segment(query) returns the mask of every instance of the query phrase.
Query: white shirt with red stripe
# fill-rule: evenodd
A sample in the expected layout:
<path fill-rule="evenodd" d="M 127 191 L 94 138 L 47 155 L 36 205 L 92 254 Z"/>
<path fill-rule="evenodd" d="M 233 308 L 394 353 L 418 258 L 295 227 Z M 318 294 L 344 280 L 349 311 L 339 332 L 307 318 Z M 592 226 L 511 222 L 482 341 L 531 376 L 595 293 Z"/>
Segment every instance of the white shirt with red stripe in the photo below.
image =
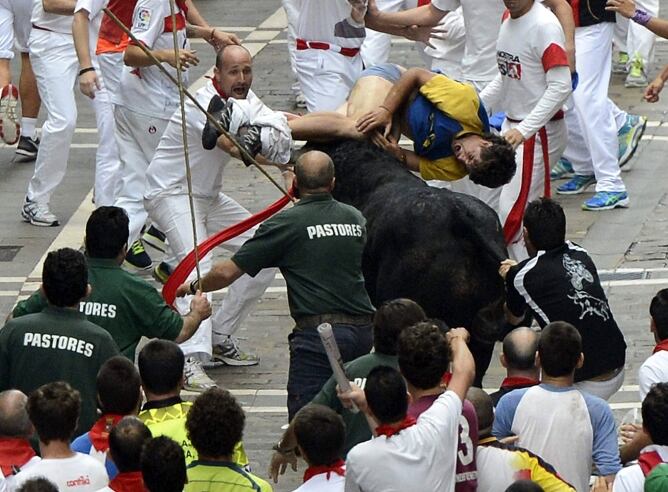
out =
<path fill-rule="evenodd" d="M 121 77 L 119 104 L 135 112 L 146 116 L 164 119 L 169 119 L 179 104 L 179 94 L 176 85 L 167 78 L 157 66 L 148 66 L 139 68 L 126 67 Z M 134 11 L 131 31 L 136 38 L 151 50 L 168 50 L 173 51 L 174 47 L 171 25 L 172 24 L 168 0 L 139 0 L 136 5 Z M 177 43 L 180 49 L 191 49 L 186 35 L 185 14 L 178 6 L 177 1 Z M 167 63 L 161 64 L 176 78 L 176 70 Z M 188 83 L 188 72 L 184 71 L 182 75 L 183 84 L 187 87 Z"/>
<path fill-rule="evenodd" d="M 73 19 L 71 15 L 62 15 L 45 12 L 43 6 L 43 0 L 33 0 L 33 4 L 31 17 L 31 21 L 33 28 L 37 27 L 38 29 L 71 35 L 72 33 L 72 21 Z"/>
<path fill-rule="evenodd" d="M 297 38 L 309 42 L 319 42 L 333 45 L 332 50 L 337 47 L 350 48 L 359 48 L 363 43 L 365 36 L 364 24 L 357 23 L 351 16 L 351 4 L 346 0 L 302 0 L 297 28 Z"/>
<path fill-rule="evenodd" d="M 643 492 L 646 475 L 639 463 L 626 467 L 619 471 L 615 477 L 613 485 L 613 492 Z M 657 462 L 668 462 L 668 446 L 650 445 L 642 449 L 641 454 L 655 452 L 656 456 Z"/>

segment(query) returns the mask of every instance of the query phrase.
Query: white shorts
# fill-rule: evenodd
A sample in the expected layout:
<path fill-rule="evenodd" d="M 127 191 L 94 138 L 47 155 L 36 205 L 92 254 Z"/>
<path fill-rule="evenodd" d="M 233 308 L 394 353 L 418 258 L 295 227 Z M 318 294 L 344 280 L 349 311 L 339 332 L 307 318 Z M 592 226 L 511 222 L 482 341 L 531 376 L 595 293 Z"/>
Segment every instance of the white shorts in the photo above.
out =
<path fill-rule="evenodd" d="M 0 59 L 12 59 L 14 56 L 14 48 L 23 53 L 28 53 L 28 40 L 31 28 L 31 24 L 30 19 L 32 6 L 30 0 L 0 0 Z"/>

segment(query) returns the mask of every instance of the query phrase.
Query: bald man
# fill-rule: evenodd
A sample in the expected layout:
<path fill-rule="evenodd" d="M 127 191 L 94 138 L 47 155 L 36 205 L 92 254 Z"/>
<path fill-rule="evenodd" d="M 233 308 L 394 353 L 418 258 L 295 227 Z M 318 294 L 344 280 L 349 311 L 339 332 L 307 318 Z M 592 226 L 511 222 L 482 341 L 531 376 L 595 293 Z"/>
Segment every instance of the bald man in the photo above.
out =
<path fill-rule="evenodd" d="M 35 432 L 26 410 L 27 396 L 19 390 L 7 390 L 0 393 L 0 473 L 4 480 L 0 480 L 0 490 L 14 490 L 15 484 L 14 476 L 23 469 L 27 469 L 39 461 L 28 440 Z"/>
<path fill-rule="evenodd" d="M 540 370 L 536 363 L 536 353 L 540 334 L 527 327 L 518 327 L 507 334 L 503 340 L 503 348 L 500 358 L 501 365 L 506 368 L 507 375 L 502 382 L 499 390 L 491 395 L 495 407 L 502 395 L 516 389 L 534 386 L 540 382 Z"/>
<path fill-rule="evenodd" d="M 334 165 L 328 155 L 318 151 L 311 151 L 302 155 L 295 165 L 295 183 L 301 200 L 293 207 L 280 212 L 263 223 L 252 238 L 246 242 L 232 258 L 215 264 L 200 282 L 184 283 L 176 292 L 180 297 L 200 290 L 210 292 L 232 285 L 245 274 L 255 277 L 263 268 L 278 267 L 286 281 L 290 313 L 296 324 L 289 338 L 290 348 L 290 366 L 288 380 L 288 409 L 290 418 L 317 394 L 332 372 L 316 329 L 319 324 L 327 322 L 331 324 L 344 362 L 368 353 L 372 345 L 372 330 L 371 323 L 373 308 L 365 289 L 361 268 L 362 254 L 366 239 L 366 221 L 360 212 L 351 206 L 335 201 L 331 194 L 334 187 Z"/>

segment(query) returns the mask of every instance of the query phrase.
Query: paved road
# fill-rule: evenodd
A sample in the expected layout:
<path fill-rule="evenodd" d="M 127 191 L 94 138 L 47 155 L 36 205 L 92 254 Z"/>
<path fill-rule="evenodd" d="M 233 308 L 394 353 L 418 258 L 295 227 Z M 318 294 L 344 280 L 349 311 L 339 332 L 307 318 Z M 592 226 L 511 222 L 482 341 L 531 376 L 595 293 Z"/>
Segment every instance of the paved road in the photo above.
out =
<path fill-rule="evenodd" d="M 631 209 L 600 213 L 582 212 L 579 207 L 583 197 L 558 197 L 568 213 L 568 238 L 588 247 L 603 274 L 613 311 L 627 338 L 628 348 L 625 387 L 611 401 L 618 418 L 637 405 L 637 367 L 651 351 L 652 343 L 648 328 L 648 303 L 655 291 L 668 285 L 668 200 L 664 183 L 668 182 L 668 171 L 664 157 L 668 149 L 668 125 L 665 121 L 666 102 L 651 105 L 641 102 L 640 89 L 624 89 L 620 77 L 614 76 L 610 95 L 624 109 L 647 115 L 650 123 L 633 162 L 632 170 L 624 175 L 631 197 Z M 17 299 L 35 290 L 39 285 L 41 259 L 47 250 L 64 246 L 80 247 L 83 235 L 83 225 L 92 208 L 91 192 L 97 135 L 91 109 L 83 97 L 79 97 L 79 119 L 70 157 L 68 174 L 53 198 L 52 207 L 65 226 L 57 228 L 40 228 L 21 223 L 19 210 L 33 165 L 12 162 L 13 149 L 0 147 L 0 286 L 0 316 L 6 316 Z M 261 365 L 250 368 L 224 368 L 212 371 L 212 375 L 222 386 L 232 389 L 247 410 L 246 446 L 256 472 L 264 476 L 270 454 L 268 450 L 278 437 L 286 420 L 285 387 L 287 376 L 287 335 L 291 327 L 283 281 L 278 277 L 239 332 L 243 344 L 256 350 L 262 357 Z M 287 57 L 285 19 L 278 0 L 257 0 L 250 2 L 222 3 L 215 0 L 198 0 L 198 6 L 210 23 L 241 35 L 255 56 L 255 92 L 274 108 L 294 111 L 290 88 L 292 80 Z M 224 190 L 253 212 L 260 210 L 280 196 L 259 173 L 232 161 L 226 170 Z M 391 59 L 412 66 L 419 58 L 409 42 L 396 41 Z M 206 44 L 196 44 L 203 62 L 195 69 L 192 80 L 202 77 L 213 64 L 213 54 Z M 485 378 L 485 386 L 492 388 L 499 384 L 503 372 L 496 361 Z M 291 490 L 300 483 L 301 474 L 290 474 L 275 490 Z M 662 42 L 657 45 L 657 68 L 668 62 L 668 45 Z"/>

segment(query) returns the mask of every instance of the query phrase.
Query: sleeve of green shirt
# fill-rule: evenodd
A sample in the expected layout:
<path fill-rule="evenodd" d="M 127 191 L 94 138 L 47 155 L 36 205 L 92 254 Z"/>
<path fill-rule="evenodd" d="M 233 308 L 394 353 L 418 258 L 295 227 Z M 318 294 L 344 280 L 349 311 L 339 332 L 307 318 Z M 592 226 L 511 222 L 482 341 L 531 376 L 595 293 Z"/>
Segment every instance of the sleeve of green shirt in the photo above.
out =
<path fill-rule="evenodd" d="M 320 404 L 329 407 L 339 413 L 341 412 L 343 408 L 339 399 L 336 393 L 336 380 L 331 376 L 317 395 L 313 399 L 310 403 Z"/>
<path fill-rule="evenodd" d="M 155 288 L 148 283 L 142 282 L 141 287 L 138 284 L 138 289 L 142 289 L 135 298 L 141 299 L 136 308 L 135 315 L 140 317 L 142 328 L 142 335 L 151 338 L 157 338 L 173 340 L 179 335 L 183 326 L 183 320 L 181 316 L 167 305 L 164 300 Z"/>
<path fill-rule="evenodd" d="M 265 221 L 258 229 L 253 237 L 247 241 L 232 257 L 232 261 L 244 272 L 253 277 L 262 269 L 270 267 L 280 267 L 280 261 L 286 251 L 290 248 L 290 244 L 294 239 L 294 229 L 290 229 L 290 224 L 283 217 L 279 216 Z"/>
<path fill-rule="evenodd" d="M 40 312 L 47 306 L 47 302 L 40 289 L 32 294 L 29 298 L 21 301 L 17 304 L 11 315 L 15 318 L 26 315 Z"/>
<path fill-rule="evenodd" d="M 10 329 L 8 329 L 6 324 L 0 331 L 0 392 L 9 389 L 9 359 L 8 348 Z"/>

